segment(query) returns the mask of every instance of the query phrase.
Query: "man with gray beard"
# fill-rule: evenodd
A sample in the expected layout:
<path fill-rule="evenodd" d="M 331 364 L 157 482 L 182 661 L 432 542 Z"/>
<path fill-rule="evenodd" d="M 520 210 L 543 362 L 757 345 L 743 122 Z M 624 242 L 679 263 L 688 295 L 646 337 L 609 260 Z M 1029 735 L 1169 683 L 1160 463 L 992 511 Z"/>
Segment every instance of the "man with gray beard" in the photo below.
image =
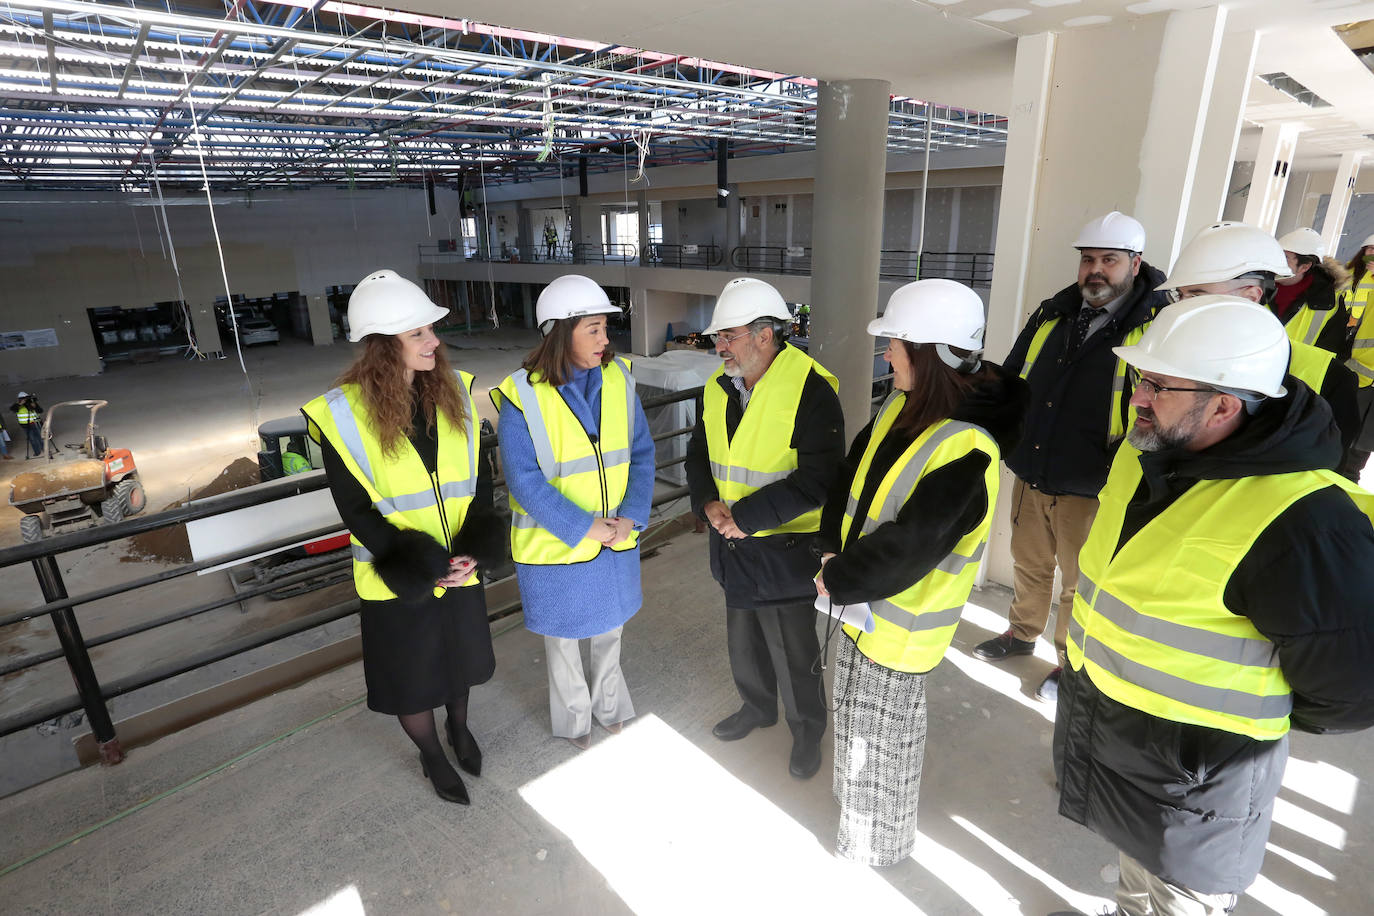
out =
<path fill-rule="evenodd" d="M 1328 406 L 1288 371 L 1289 343 L 1280 321 L 1265 308 L 1238 296 L 1207 294 L 1165 307 L 1136 345 L 1114 348 L 1129 365 L 1134 426 L 1113 460 L 1094 523 L 1079 555 L 1080 576 L 1068 636 L 1067 664 L 1061 676 L 1053 746 L 1060 814 L 1090 828 L 1120 849 L 1117 914 L 1215 916 L 1228 913 L 1259 872 L 1285 765 L 1289 727 L 1317 733 L 1359 730 L 1374 723 L 1374 496 L 1334 473 L 1342 445 Z"/>
<path fill-rule="evenodd" d="M 1008 612 L 1009 630 L 974 647 L 974 656 L 993 662 L 1031 653 L 1048 624 L 1056 566 L 1062 573 L 1054 639 L 1058 665 L 1045 676 L 1035 695 L 1053 703 L 1064 659 L 1066 632 L 1078 572 L 1077 555 L 1097 510 L 1097 492 L 1105 481 L 1112 452 L 1130 423 L 1124 364 L 1112 354 L 1112 346 L 1137 341 L 1166 299 L 1157 289 L 1164 275 L 1143 261 L 1144 227 L 1130 216 L 1114 211 L 1085 224 L 1074 243 L 1078 251 L 1078 280 L 1041 304 L 1027 322 L 1003 365 L 1028 381 L 1032 392 L 1022 440 L 1004 459 L 1016 477 L 1012 493 L 1012 553 L 1015 595 Z"/>

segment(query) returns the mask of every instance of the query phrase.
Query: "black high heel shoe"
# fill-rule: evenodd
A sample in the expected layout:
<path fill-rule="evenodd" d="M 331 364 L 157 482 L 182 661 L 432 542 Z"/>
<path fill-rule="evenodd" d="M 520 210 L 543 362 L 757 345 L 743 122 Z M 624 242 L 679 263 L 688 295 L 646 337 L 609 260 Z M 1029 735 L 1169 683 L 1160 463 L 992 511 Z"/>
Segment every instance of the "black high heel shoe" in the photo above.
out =
<path fill-rule="evenodd" d="M 464 722 L 461 727 L 461 731 L 455 732 L 453 721 L 449 719 L 445 724 L 449 742 L 455 753 L 460 768 L 474 777 L 480 777 L 482 766 L 482 753 L 474 737 Z"/>
<path fill-rule="evenodd" d="M 449 767 L 445 761 L 446 774 L 436 772 L 435 777 L 431 778 L 428 766 L 422 757 L 422 773 L 431 783 L 437 795 L 445 801 L 464 805 L 470 805 L 470 798 L 461 777 Z M 452 777 L 452 784 L 447 780 L 448 775 Z"/>

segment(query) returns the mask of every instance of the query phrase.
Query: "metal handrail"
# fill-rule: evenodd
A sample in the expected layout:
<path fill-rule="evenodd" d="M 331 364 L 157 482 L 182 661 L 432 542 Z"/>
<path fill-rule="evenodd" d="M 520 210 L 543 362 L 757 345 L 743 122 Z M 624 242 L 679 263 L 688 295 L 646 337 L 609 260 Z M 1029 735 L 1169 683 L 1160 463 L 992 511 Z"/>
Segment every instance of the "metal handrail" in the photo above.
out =
<path fill-rule="evenodd" d="M 572 246 L 572 259 L 574 263 L 626 263 L 636 260 L 638 256 L 638 249 L 636 245 L 625 243 L 578 243 Z"/>
<path fill-rule="evenodd" d="M 15 673 L 65 657 L 72 672 L 77 694 L 41 703 L 22 714 L 0 717 L 0 738 L 70 712 L 84 709 L 105 763 L 116 763 L 124 758 L 106 702 L 116 697 L 356 613 L 357 597 L 238 639 L 224 642 L 102 682 L 91 664 L 89 649 L 163 627 L 351 563 L 348 557 L 303 572 L 184 608 L 88 640 L 81 635 L 75 608 L 211 568 L 339 532 L 337 525 L 256 545 L 228 555 L 184 564 L 116 585 L 103 587 L 75 596 L 68 595 L 55 559 L 58 554 L 114 542 L 127 537 L 323 489 L 328 485 L 323 471 L 314 471 L 211 497 L 178 508 L 51 537 L 38 542 L 0 549 L 0 569 L 26 562 L 33 564 L 45 603 L 0 619 L 0 627 L 12 626 L 46 613 L 52 618 L 63 650 L 38 653 L 4 665 L 0 675 Z M 645 409 L 697 398 L 703 389 L 699 387 L 641 400 Z M 658 494 L 651 505 L 657 506 L 687 496 L 686 486 Z M 655 437 L 655 441 L 692 432 L 689 426 Z M 494 448 L 498 442 L 494 433 L 482 437 L 483 448 Z"/>
<path fill-rule="evenodd" d="M 723 260 L 723 251 L 719 246 L 712 244 L 699 245 L 679 244 L 651 243 L 648 250 L 648 262 L 658 266 L 680 268 L 710 268 L 720 265 Z"/>
<path fill-rule="evenodd" d="M 792 274 L 810 274 L 812 249 L 804 246 L 738 246 L 731 253 L 731 262 L 734 267 L 744 271 Z"/>
<path fill-rule="evenodd" d="M 991 284 L 994 256 L 993 252 L 944 252 L 885 249 L 880 252 L 879 275 L 881 279 L 927 279 L 938 278 L 949 279 L 975 286 L 986 286 Z"/>

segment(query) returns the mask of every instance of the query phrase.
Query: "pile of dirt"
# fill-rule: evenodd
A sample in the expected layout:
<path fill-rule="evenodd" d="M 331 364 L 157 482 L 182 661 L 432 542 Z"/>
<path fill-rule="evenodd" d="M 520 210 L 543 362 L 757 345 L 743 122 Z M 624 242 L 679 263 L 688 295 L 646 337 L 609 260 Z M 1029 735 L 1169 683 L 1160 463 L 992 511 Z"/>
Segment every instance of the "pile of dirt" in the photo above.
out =
<path fill-rule="evenodd" d="M 127 554 L 121 558 L 121 562 L 139 562 L 150 559 L 176 563 L 189 563 L 192 559 L 189 542 L 184 523 L 133 536 L 127 540 Z M 189 501 L 210 497 L 259 483 L 260 473 L 257 463 L 250 458 L 239 458 L 223 469 L 210 484 L 191 494 L 188 500 L 181 500 L 163 507 L 161 511 L 182 507 Z"/>

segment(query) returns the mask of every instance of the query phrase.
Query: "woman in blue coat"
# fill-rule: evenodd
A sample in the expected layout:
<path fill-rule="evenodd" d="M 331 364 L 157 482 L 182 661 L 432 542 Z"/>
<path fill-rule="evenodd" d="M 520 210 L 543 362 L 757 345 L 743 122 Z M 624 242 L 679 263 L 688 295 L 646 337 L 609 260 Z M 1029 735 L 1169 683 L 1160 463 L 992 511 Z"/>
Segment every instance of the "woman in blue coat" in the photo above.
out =
<path fill-rule="evenodd" d="M 654 476 L 654 446 L 627 361 L 615 358 L 607 337 L 606 315 L 619 312 L 594 280 L 570 274 L 553 281 L 537 299 L 537 316 L 543 338 L 517 371 L 491 393 L 500 413 L 498 435 L 512 512 L 511 544 L 527 628 L 545 637 L 553 734 L 583 749 L 589 746 L 592 718 L 613 734 L 635 711 L 619 665 L 622 626 L 642 606 L 637 535 L 648 523 Z M 578 641 L 590 640 L 591 678 L 584 671 Z"/>

